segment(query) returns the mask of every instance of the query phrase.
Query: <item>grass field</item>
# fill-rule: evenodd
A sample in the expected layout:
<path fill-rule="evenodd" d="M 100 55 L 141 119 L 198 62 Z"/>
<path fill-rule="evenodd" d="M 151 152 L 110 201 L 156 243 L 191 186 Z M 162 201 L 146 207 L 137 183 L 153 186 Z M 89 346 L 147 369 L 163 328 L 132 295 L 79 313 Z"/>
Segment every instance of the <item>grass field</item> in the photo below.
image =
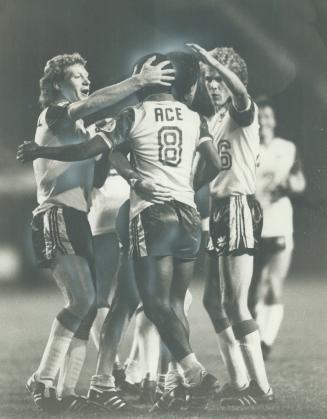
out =
<path fill-rule="evenodd" d="M 267 366 L 270 380 L 277 397 L 276 403 L 267 407 L 241 409 L 233 408 L 219 408 L 212 404 L 201 417 L 239 418 L 243 419 L 254 418 L 327 418 L 327 330 L 326 326 L 327 312 L 327 281 L 319 280 L 293 280 L 288 281 L 285 293 L 286 312 L 285 319 L 278 342 Z M 54 288 L 44 288 L 37 290 L 15 288 L 1 290 L 0 301 L 1 340 L 0 355 L 0 418 L 45 418 L 35 409 L 29 396 L 24 389 L 26 379 L 36 367 L 45 343 L 52 319 L 60 307 L 62 301 L 59 294 Z M 217 356 L 215 337 L 207 316 L 201 305 L 201 287 L 197 285 L 193 287 L 193 303 L 190 315 L 191 329 L 193 346 L 201 361 L 224 383 L 225 376 L 221 361 Z M 96 351 L 90 343 L 88 356 L 80 387 L 82 393 L 87 390 L 88 380 L 94 371 Z M 128 349 L 130 338 L 130 332 L 124 342 L 122 353 L 123 360 Z"/>

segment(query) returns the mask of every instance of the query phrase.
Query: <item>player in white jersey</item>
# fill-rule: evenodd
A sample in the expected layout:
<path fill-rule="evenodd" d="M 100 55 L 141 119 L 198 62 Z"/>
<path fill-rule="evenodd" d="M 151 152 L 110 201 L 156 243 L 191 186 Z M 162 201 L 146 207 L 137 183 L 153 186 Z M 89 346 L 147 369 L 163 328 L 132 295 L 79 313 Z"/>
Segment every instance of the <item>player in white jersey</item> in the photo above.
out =
<path fill-rule="evenodd" d="M 262 225 L 262 213 L 259 205 L 254 196 L 256 184 L 256 170 L 259 152 L 259 128 L 257 107 L 247 93 L 247 70 L 245 61 L 231 48 L 217 48 L 209 53 L 198 45 L 190 44 L 191 49 L 197 54 L 204 63 L 202 67 L 202 77 L 214 110 L 208 121 L 209 129 L 221 158 L 222 170 L 210 184 L 211 194 L 210 235 L 208 249 L 218 261 L 219 275 L 209 277 L 206 284 L 204 304 L 209 314 L 216 331 L 221 353 L 231 381 L 217 394 L 223 405 L 245 405 L 269 402 L 274 398 L 266 374 L 262 356 L 258 328 L 248 308 L 248 294 L 253 271 L 253 256 L 259 241 Z"/>
<path fill-rule="evenodd" d="M 95 289 L 91 233 L 87 218 L 94 175 L 96 175 L 94 158 L 82 162 L 66 163 L 41 159 L 34 162 L 34 170 L 37 186 L 38 207 L 33 212 L 32 230 L 34 247 L 39 265 L 50 269 L 59 287 L 63 293 L 66 305 L 54 320 L 48 341 L 39 366 L 37 370 L 28 381 L 27 386 L 37 406 L 48 411 L 56 411 L 66 406 L 76 410 L 83 407 L 83 401 L 74 394 L 63 394 L 62 403 L 58 404 L 54 381 L 68 351 L 74 349 L 75 344 L 85 346 L 96 311 Z M 47 62 L 40 84 L 41 91 L 40 100 L 43 110 L 39 116 L 35 138 L 35 144 L 56 146 L 86 142 L 89 138 L 83 124 L 82 118 L 119 101 L 146 85 L 156 83 L 170 84 L 172 74 L 158 66 L 153 68 L 149 59 L 141 74 L 132 77 L 116 85 L 106 87 L 89 95 L 90 83 L 88 73 L 85 67 L 86 62 L 78 53 L 56 56 Z M 75 364 L 69 380 L 76 382 L 84 360 L 83 355 Z M 101 176 L 105 173 L 107 158 L 103 157 L 98 164 Z"/>
<path fill-rule="evenodd" d="M 284 281 L 288 273 L 293 251 L 293 210 L 290 195 L 302 193 L 305 188 L 305 179 L 295 144 L 291 142 L 275 136 L 276 119 L 272 104 L 266 100 L 259 103 L 260 136 L 261 140 L 260 153 L 260 165 L 257 172 L 257 197 L 263 210 L 263 226 L 260 250 L 256 258 L 256 268 L 250 297 L 250 301 L 256 315 L 256 319 L 261 333 L 262 347 L 264 358 L 267 358 L 278 333 L 283 317 L 284 307 L 281 300 Z"/>
<path fill-rule="evenodd" d="M 124 110 L 117 119 L 115 128 L 106 137 L 98 135 L 87 143 L 63 147 L 43 147 L 21 146 L 27 156 L 29 148 L 33 158 L 42 157 L 64 160 L 80 160 L 89 158 L 105 151 L 120 143 L 120 150 L 126 148 L 131 154 L 133 169 L 126 158 L 121 154 L 116 168 L 129 182 L 132 187 L 130 217 L 131 230 L 130 251 L 134 258 L 134 263 L 139 290 L 146 315 L 154 322 L 165 344 L 184 370 L 186 382 L 189 386 L 190 407 L 203 407 L 216 380 L 207 372 L 197 359 L 190 346 L 188 324 L 184 310 L 185 294 L 193 273 L 193 265 L 200 243 L 200 221 L 195 207 L 192 180 L 192 167 L 194 156 L 197 150 L 206 158 L 214 176 L 219 172 L 220 160 L 207 129 L 207 124 L 200 115 L 190 110 L 183 102 L 190 103 L 193 98 L 199 71 L 198 63 L 191 55 L 183 53 L 167 54 L 177 72 L 173 87 L 174 97 L 170 88 L 153 87 L 153 90 L 145 88 L 141 93 L 144 101 L 138 106 Z M 170 393 L 163 396 L 161 407 L 169 399 L 180 400 Z M 159 62 L 165 61 L 165 57 L 157 55 Z M 185 391 L 184 387 L 179 391 Z"/>

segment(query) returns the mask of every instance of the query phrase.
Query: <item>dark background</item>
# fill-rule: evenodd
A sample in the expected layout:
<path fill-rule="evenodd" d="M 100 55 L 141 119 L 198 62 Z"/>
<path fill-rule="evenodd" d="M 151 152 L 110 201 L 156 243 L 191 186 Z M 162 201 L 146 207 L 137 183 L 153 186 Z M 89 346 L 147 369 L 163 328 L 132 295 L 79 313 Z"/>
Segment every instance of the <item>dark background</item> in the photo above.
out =
<path fill-rule="evenodd" d="M 16 146 L 24 140 L 33 138 L 35 126 L 39 111 L 38 100 L 39 88 L 38 84 L 46 61 L 56 54 L 78 51 L 87 59 L 93 89 L 121 80 L 130 74 L 132 65 L 139 56 L 151 52 L 166 52 L 173 49 L 185 49 L 184 42 L 196 42 L 209 49 L 222 45 L 232 46 L 247 60 L 249 71 L 249 92 L 255 97 L 264 94 L 273 99 L 279 123 L 278 134 L 298 144 L 308 182 L 305 198 L 295 201 L 296 211 L 295 219 L 297 246 L 293 270 L 306 274 L 327 272 L 326 244 L 327 234 L 325 205 L 327 177 L 326 148 L 327 112 L 327 0 L 321 0 L 91 0 L 0 0 L 0 152 L 0 265 L 4 248 L 17 249 L 21 260 L 18 271 L 26 273 L 32 260 L 28 225 L 31 209 L 36 205 L 30 166 L 22 168 L 14 159 Z"/>

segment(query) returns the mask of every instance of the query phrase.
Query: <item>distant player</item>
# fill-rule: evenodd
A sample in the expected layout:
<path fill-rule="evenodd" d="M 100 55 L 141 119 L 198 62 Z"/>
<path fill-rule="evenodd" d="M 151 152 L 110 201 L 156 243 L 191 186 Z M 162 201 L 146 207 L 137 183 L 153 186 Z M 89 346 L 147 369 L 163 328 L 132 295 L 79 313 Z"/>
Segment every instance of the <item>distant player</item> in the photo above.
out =
<path fill-rule="evenodd" d="M 213 107 L 212 115 L 208 119 L 208 125 L 221 159 L 222 169 L 210 186 L 211 196 L 211 207 L 208 250 L 217 258 L 219 274 L 208 278 L 204 299 L 204 303 L 216 331 L 221 352 L 231 381 L 217 394 L 223 405 L 247 405 L 270 402 L 274 397 L 268 381 L 261 352 L 260 337 L 257 325 L 253 319 L 248 308 L 248 294 L 253 271 L 253 256 L 258 246 L 262 225 L 262 213 L 259 203 L 255 200 L 256 173 L 259 151 L 259 128 L 257 107 L 249 96 L 246 88 L 247 80 L 247 67 L 243 59 L 231 48 L 217 48 L 209 53 L 198 45 L 190 44 L 191 49 L 197 54 L 204 63 L 202 67 L 202 77 Z"/>
<path fill-rule="evenodd" d="M 189 387 L 190 403 L 191 408 L 203 408 L 216 381 L 204 368 L 195 356 L 189 342 L 189 328 L 184 309 L 185 294 L 192 276 L 194 262 L 200 243 L 200 221 L 195 207 L 192 180 L 192 165 L 196 150 L 206 157 L 208 165 L 212 166 L 214 175 L 218 173 L 220 166 L 220 160 L 208 132 L 206 122 L 196 113 L 190 110 L 183 102 L 191 103 L 195 92 L 199 71 L 197 60 L 189 54 L 178 53 L 167 55 L 178 73 L 173 88 L 174 97 L 170 88 L 163 88 L 159 85 L 151 89 L 144 88 L 141 93 L 143 102 L 138 106 L 124 110 L 117 119 L 115 128 L 107 134 L 107 139 L 99 135 L 87 143 L 59 148 L 51 147 L 22 146 L 21 150 L 27 156 L 30 150 L 33 157 L 43 157 L 65 160 L 77 160 L 86 159 L 108 150 L 120 143 L 132 153 L 133 170 L 127 162 L 116 167 L 132 186 L 130 215 L 131 221 L 131 254 L 133 255 L 139 291 L 146 315 L 157 327 L 162 339 L 184 371 L 186 383 Z M 164 394 L 160 405 L 164 405 L 167 399 L 175 399 L 175 394 Z M 158 62 L 165 62 L 165 57 L 159 57 Z M 137 72 L 142 68 L 140 62 Z"/>
<path fill-rule="evenodd" d="M 56 162 L 46 159 L 40 159 L 34 162 L 34 170 L 37 186 L 38 207 L 33 212 L 32 230 L 34 248 L 39 266 L 49 267 L 65 299 L 65 306 L 54 320 L 48 341 L 38 368 L 28 381 L 27 386 L 37 406 L 47 411 L 52 412 L 65 407 L 77 410 L 83 407 L 83 400 L 71 394 L 59 405 L 54 384 L 56 377 L 68 350 L 74 339 L 86 341 L 97 310 L 92 243 L 92 237 L 87 218 L 95 172 L 95 162 L 92 158 L 82 162 L 68 163 Z M 98 90 L 89 96 L 90 83 L 88 73 L 85 67 L 86 62 L 78 53 L 56 56 L 47 62 L 40 84 L 41 91 L 40 102 L 43 109 L 39 117 L 35 137 L 35 144 L 56 146 L 87 142 L 89 137 L 84 127 L 82 118 L 119 101 L 146 85 L 156 83 L 169 84 L 173 75 L 159 66 L 153 67 L 150 59 L 145 65 L 142 72 L 118 84 Z M 101 175 L 108 159 L 105 155 L 98 167 Z M 80 362 L 73 378 L 75 381 L 82 366 Z"/>
<path fill-rule="evenodd" d="M 283 285 L 288 272 L 292 257 L 294 244 L 293 239 L 293 209 L 290 197 L 303 192 L 306 184 L 300 161 L 295 144 L 291 142 L 275 136 L 276 119 L 272 104 L 268 101 L 262 101 L 259 105 L 260 137 L 261 141 L 260 152 L 260 165 L 257 172 L 257 197 L 263 210 L 263 226 L 260 250 L 256 258 L 256 272 L 252 294 L 250 300 L 256 314 L 256 319 L 261 333 L 262 347 L 264 358 L 268 357 L 279 330 L 283 318 L 284 310 L 282 299 Z"/>

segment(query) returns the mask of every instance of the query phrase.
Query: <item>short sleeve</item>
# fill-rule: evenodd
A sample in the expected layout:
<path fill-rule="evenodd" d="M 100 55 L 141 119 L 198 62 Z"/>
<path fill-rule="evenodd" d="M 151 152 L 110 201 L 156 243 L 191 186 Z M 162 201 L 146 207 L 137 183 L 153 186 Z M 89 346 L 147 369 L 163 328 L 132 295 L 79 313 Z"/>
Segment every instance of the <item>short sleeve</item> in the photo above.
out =
<path fill-rule="evenodd" d="M 209 131 L 208 125 L 206 120 L 202 115 L 198 115 L 200 116 L 200 125 L 199 138 L 198 147 L 203 143 L 206 141 L 212 141 L 212 137 Z"/>
<path fill-rule="evenodd" d="M 241 127 L 245 127 L 249 126 L 253 123 L 255 114 L 255 106 L 253 100 L 251 99 L 250 107 L 246 110 L 242 111 L 237 110 L 233 104 L 230 105 L 229 112 L 231 118 Z"/>
<path fill-rule="evenodd" d="M 68 113 L 68 104 L 62 106 L 55 105 L 49 106 L 46 112 L 45 119 L 48 126 L 51 131 L 56 132 L 65 127 L 69 123 L 70 119 Z"/>

